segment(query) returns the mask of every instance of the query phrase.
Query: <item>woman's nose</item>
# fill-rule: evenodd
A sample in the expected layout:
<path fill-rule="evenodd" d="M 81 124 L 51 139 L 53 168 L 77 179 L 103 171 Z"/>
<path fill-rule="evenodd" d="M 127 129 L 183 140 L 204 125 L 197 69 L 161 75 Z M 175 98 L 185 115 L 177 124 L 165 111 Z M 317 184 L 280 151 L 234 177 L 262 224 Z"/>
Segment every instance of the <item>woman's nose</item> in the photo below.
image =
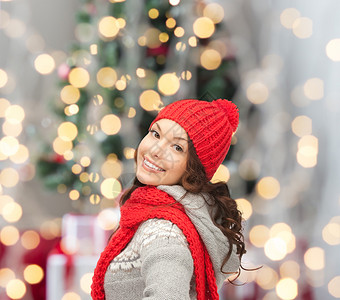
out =
<path fill-rule="evenodd" d="M 159 158 L 163 157 L 166 153 L 165 154 L 166 150 L 165 143 L 161 141 L 157 141 L 159 142 L 154 143 L 151 148 L 150 151 L 152 155 L 153 156 Z"/>

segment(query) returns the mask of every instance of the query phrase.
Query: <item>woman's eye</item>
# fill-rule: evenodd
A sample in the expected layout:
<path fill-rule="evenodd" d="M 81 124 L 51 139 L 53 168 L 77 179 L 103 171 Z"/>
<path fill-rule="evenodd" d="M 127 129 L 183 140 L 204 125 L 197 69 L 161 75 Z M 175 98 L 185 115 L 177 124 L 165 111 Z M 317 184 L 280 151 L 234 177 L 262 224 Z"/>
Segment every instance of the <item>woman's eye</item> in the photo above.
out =
<path fill-rule="evenodd" d="M 175 150 L 179 152 L 183 152 L 182 146 L 181 148 L 179 145 L 174 145 Z"/>
<path fill-rule="evenodd" d="M 154 130 L 150 130 L 150 131 L 152 135 L 153 136 L 157 138 L 159 138 L 159 133 L 158 132 Z"/>

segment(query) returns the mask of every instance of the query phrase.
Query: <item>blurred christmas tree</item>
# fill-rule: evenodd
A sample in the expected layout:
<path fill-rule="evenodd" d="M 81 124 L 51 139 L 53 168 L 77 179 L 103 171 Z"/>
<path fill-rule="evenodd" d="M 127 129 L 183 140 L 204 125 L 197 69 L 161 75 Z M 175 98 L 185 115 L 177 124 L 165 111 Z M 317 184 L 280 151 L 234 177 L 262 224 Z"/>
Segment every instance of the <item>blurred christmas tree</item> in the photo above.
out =
<path fill-rule="evenodd" d="M 180 2 L 179 0 L 162 1 L 150 0 L 136 2 L 130 1 L 83 0 L 82 9 L 78 12 L 75 33 L 77 39 L 66 61 L 58 67 L 59 83 L 59 94 L 52 102 L 53 110 L 61 119 L 57 134 L 52 144 L 47 144 L 37 164 L 39 174 L 47 187 L 57 190 L 61 193 L 67 193 L 72 200 L 89 201 L 93 204 L 98 204 L 103 199 L 114 199 L 133 177 L 133 154 L 139 140 L 146 132 L 151 121 L 162 106 L 179 99 L 190 98 L 209 100 L 221 98 L 232 99 L 238 83 L 232 46 L 228 38 L 227 30 L 223 24 L 224 10 L 220 4 L 197 1 Z"/>

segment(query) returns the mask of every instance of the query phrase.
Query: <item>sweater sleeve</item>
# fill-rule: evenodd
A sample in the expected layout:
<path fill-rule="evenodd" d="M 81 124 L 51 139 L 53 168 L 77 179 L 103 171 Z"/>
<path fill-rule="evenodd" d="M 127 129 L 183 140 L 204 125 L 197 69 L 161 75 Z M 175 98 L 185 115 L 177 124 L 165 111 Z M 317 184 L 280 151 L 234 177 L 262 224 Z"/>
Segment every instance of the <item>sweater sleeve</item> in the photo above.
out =
<path fill-rule="evenodd" d="M 142 263 L 141 270 L 142 277 L 145 283 L 145 288 L 143 292 L 143 300 L 189 300 L 190 283 L 193 275 L 193 260 L 185 237 L 180 229 L 176 225 L 169 221 L 160 219 L 152 219 L 143 223 L 140 228 L 143 232 L 141 240 L 141 259 Z"/>

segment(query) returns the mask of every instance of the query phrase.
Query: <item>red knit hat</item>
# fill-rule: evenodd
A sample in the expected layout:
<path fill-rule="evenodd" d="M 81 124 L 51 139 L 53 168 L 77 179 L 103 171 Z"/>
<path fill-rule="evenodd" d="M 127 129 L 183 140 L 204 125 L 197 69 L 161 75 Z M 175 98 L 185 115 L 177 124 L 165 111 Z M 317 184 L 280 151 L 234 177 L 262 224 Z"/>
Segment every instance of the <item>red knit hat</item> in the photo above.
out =
<path fill-rule="evenodd" d="M 161 119 L 169 119 L 174 121 L 183 127 L 192 141 L 198 156 L 205 169 L 207 180 L 211 179 L 219 166 L 223 161 L 229 149 L 232 136 L 238 127 L 239 117 L 237 106 L 230 101 L 222 99 L 215 100 L 211 102 L 189 99 L 191 100 L 180 100 L 172 103 L 163 108 L 152 123 L 150 127 L 157 121 Z"/>

